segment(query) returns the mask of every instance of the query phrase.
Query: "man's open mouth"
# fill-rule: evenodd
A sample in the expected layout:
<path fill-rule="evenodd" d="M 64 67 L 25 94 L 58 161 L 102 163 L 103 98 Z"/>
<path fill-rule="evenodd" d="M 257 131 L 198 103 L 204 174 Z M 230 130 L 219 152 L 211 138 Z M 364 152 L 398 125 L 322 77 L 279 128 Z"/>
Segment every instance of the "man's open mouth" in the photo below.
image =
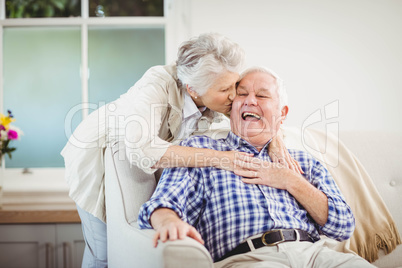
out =
<path fill-rule="evenodd" d="M 242 115 L 243 120 L 252 119 L 259 120 L 262 118 L 257 114 L 249 112 L 244 112 Z"/>

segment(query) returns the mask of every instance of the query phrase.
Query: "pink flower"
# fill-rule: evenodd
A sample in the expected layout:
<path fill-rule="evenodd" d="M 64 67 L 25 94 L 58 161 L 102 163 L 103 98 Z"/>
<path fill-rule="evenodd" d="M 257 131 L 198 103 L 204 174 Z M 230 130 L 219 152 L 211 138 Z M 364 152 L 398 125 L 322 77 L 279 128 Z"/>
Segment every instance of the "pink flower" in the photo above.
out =
<path fill-rule="evenodd" d="M 2 125 L 0 125 L 0 131 L 5 130 L 5 127 Z"/>
<path fill-rule="evenodd" d="M 13 130 L 9 130 L 8 133 L 8 137 L 10 140 L 14 140 L 18 139 L 18 134 L 17 132 Z"/>

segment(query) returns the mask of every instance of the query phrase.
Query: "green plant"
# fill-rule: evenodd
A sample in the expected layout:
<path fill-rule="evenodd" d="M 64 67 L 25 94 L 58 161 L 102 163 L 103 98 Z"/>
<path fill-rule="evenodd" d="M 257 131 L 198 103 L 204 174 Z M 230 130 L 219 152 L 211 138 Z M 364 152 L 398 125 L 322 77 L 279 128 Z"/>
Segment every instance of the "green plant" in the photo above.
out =
<path fill-rule="evenodd" d="M 80 16 L 80 1 L 76 0 L 6 0 L 6 18 L 19 18 L 42 17 L 59 17 Z"/>

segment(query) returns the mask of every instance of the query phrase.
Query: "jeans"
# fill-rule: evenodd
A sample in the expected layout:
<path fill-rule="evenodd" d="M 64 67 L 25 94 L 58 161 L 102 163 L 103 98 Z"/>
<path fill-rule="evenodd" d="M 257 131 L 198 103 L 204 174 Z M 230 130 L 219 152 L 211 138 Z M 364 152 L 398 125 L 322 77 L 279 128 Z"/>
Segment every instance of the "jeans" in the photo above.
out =
<path fill-rule="evenodd" d="M 78 213 L 81 219 L 83 235 L 86 243 L 82 264 L 82 268 L 103 268 L 108 266 L 107 261 L 107 233 L 106 224 L 88 212 L 84 210 L 77 206 Z"/>

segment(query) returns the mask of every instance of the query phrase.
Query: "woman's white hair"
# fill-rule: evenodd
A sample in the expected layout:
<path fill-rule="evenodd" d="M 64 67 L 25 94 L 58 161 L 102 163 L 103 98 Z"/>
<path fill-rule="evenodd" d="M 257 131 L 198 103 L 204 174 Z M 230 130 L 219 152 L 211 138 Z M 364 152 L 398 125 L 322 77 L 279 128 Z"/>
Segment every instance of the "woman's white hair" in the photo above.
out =
<path fill-rule="evenodd" d="M 178 58 L 176 63 L 177 67 L 177 73 L 179 80 L 179 87 L 184 87 L 188 86 L 200 96 L 204 94 L 212 85 L 215 81 L 218 75 L 219 75 L 226 71 L 239 73 L 243 66 L 245 57 L 243 49 L 237 44 L 222 35 L 214 33 L 208 33 L 193 38 L 181 44 L 178 53 Z"/>
<path fill-rule="evenodd" d="M 277 89 L 279 97 L 279 108 L 283 108 L 282 107 L 287 105 L 288 103 L 288 98 L 285 86 L 283 81 L 276 73 L 269 69 L 263 66 L 252 66 L 254 67 L 247 68 L 240 76 L 240 80 L 244 78 L 247 75 L 253 73 L 265 73 L 270 75 L 274 77 L 276 82 Z"/>

